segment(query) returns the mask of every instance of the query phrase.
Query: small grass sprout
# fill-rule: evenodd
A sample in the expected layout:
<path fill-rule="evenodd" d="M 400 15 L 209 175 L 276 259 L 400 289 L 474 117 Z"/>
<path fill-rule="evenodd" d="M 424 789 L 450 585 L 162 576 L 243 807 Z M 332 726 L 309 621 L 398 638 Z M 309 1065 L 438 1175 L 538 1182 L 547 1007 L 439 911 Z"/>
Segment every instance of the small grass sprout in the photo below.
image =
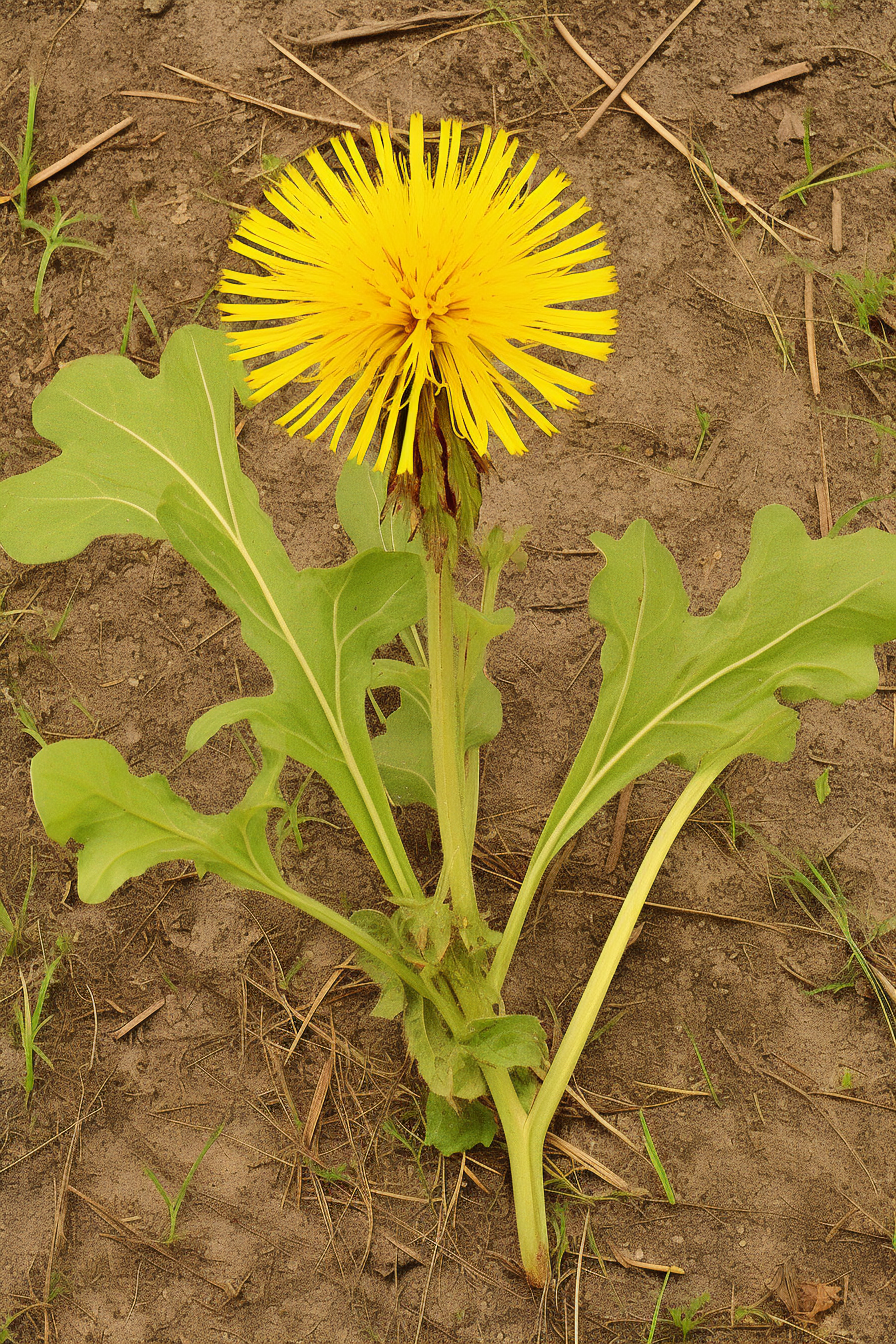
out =
<path fill-rule="evenodd" d="M 691 163 L 692 175 L 703 199 L 720 224 L 724 226 L 731 238 L 736 238 L 743 230 L 747 222 L 728 213 L 728 204 L 723 195 L 707 150 L 697 134 L 693 138 L 692 153 L 704 163 L 708 171 L 708 179 Z"/>
<path fill-rule="evenodd" d="M 41 747 L 46 746 L 46 741 L 40 732 L 34 715 L 26 701 L 8 688 L 2 687 L 0 692 L 10 706 L 21 725 L 22 731 Z"/>
<path fill-rule="evenodd" d="M 675 1205 L 676 1199 L 673 1188 L 658 1153 L 647 1123 L 643 1109 L 640 1109 L 639 1116 L 645 1140 L 645 1145 L 649 1159 L 654 1167 L 668 1201 L 671 1205 Z"/>
<path fill-rule="evenodd" d="M 708 1328 L 698 1320 L 710 1300 L 710 1294 L 706 1292 L 694 1298 L 684 1307 L 669 1307 L 669 1317 L 667 1323 L 673 1325 L 680 1333 L 682 1342 L 686 1341 L 689 1335 L 699 1329 Z"/>
<path fill-rule="evenodd" d="M 702 410 L 699 406 L 695 404 L 695 412 L 700 430 L 698 440 L 693 454 L 692 461 L 696 461 L 709 432 L 711 423 L 711 418 L 709 412 Z"/>
<path fill-rule="evenodd" d="M 834 982 L 817 988 L 813 993 L 820 993 L 826 990 L 835 992 L 853 985 L 859 971 L 865 976 L 877 1000 L 892 1041 L 896 1047 L 896 1006 L 885 986 L 883 972 L 879 974 L 870 959 L 874 955 L 870 951 L 875 938 L 891 929 L 892 921 L 886 921 L 859 941 L 852 931 L 851 920 L 854 916 L 846 897 L 828 861 L 823 858 L 816 865 L 803 855 L 798 865 L 791 863 L 781 879 L 790 893 L 813 923 L 820 923 L 803 896 L 821 905 L 836 925 L 850 953 L 847 963 Z"/>
<path fill-rule="evenodd" d="M 300 828 L 307 823 L 312 822 L 338 830 L 338 825 L 323 818 L 300 812 L 299 807 L 305 792 L 314 775 L 311 771 L 302 782 L 291 804 L 285 807 L 281 816 L 276 823 L 276 842 L 275 853 L 279 863 L 282 853 L 283 845 L 290 836 L 293 840 L 297 853 L 302 854 L 305 849 L 305 842 L 302 837 Z"/>
<path fill-rule="evenodd" d="M 557 1201 L 548 1208 L 548 1221 L 551 1238 L 551 1260 L 554 1276 L 559 1281 L 563 1259 L 570 1247 L 567 1223 L 567 1208 L 564 1203 Z"/>
<path fill-rule="evenodd" d="M 34 290 L 33 309 L 35 315 L 39 315 L 42 290 L 48 265 L 55 252 L 63 247 L 84 250 L 105 255 L 104 249 L 86 239 L 71 236 L 67 231 L 72 227 L 84 222 L 96 222 L 100 217 L 79 212 L 63 211 L 57 197 L 53 195 L 54 217 L 49 227 L 31 219 L 24 220 L 22 228 L 35 230 L 44 240 L 44 250 L 40 261 Z"/>
<path fill-rule="evenodd" d="M 871 335 L 870 319 L 877 316 L 886 300 L 896 294 L 896 281 L 894 277 L 881 274 L 867 268 L 861 277 L 856 277 L 846 272 L 836 272 L 833 278 L 846 292 L 853 304 L 859 326 L 866 334 Z"/>
<path fill-rule="evenodd" d="M 691 1043 L 712 1098 L 717 1107 L 721 1108 L 722 1104 L 718 1094 L 713 1084 L 694 1037 L 689 1027 L 685 1024 L 684 1029 Z"/>
<path fill-rule="evenodd" d="M 18 154 L 14 154 L 5 146 L 0 145 L 18 168 L 19 186 L 13 197 L 21 230 L 35 230 L 44 239 L 44 250 L 39 264 L 34 293 L 33 310 L 35 315 L 39 315 L 41 294 L 48 265 L 56 251 L 64 247 L 80 249 L 104 254 L 103 249 L 88 240 L 71 236 L 68 231 L 75 225 L 99 218 L 79 212 L 63 211 L 57 197 L 53 197 L 54 215 L 52 223 L 47 226 L 27 217 L 27 187 L 35 166 L 33 152 L 35 116 L 39 84 L 31 80 L 25 132 Z"/>
<path fill-rule="evenodd" d="M 652 1344 L 656 1333 L 663 1297 L 670 1277 L 671 1271 L 667 1271 L 664 1278 L 655 1306 L 653 1315 L 647 1337 L 646 1344 Z"/>
<path fill-rule="evenodd" d="M 162 1197 L 169 1215 L 169 1231 L 165 1241 L 166 1246 L 173 1244 L 177 1237 L 176 1226 L 179 1213 L 189 1187 L 200 1165 L 208 1152 L 223 1131 L 227 1122 L 225 1118 L 209 1137 L 191 1166 L 176 1196 L 172 1198 L 168 1193 L 157 1176 L 148 1167 L 144 1167 L 144 1173 L 154 1184 Z"/>
<path fill-rule="evenodd" d="M 14 956 L 24 943 L 28 904 L 34 887 L 37 872 L 32 849 L 28 883 L 18 914 L 12 915 L 1 900 L 0 903 L 0 933 L 6 934 L 7 942 L 0 952 L 0 963 L 4 956 Z"/>
<path fill-rule="evenodd" d="M 869 145 L 859 146 L 848 151 L 822 166 L 817 168 L 813 166 L 809 140 L 810 132 L 811 108 L 807 108 L 804 114 L 803 123 L 804 129 L 802 143 L 807 172 L 804 176 L 786 188 L 779 198 L 779 203 L 796 196 L 806 205 L 804 192 L 816 186 L 829 186 L 835 183 L 896 166 L 896 159 L 887 160 L 845 173 L 833 174 L 832 170 L 854 157 L 873 147 Z"/>
<path fill-rule="evenodd" d="M 34 1084 L 34 1061 L 36 1056 L 52 1070 L 54 1065 L 36 1043 L 37 1033 L 47 1025 L 51 1018 L 44 1016 L 45 1000 L 55 972 L 62 959 L 61 953 L 46 967 L 32 1007 L 27 981 L 20 967 L 19 972 L 22 990 L 22 1004 L 15 1004 L 15 1018 L 25 1058 L 25 1076 L 22 1082 L 26 1095 L 26 1106 L 30 1099 Z"/>
<path fill-rule="evenodd" d="M 422 1186 L 428 1197 L 432 1194 L 422 1163 L 421 1156 L 426 1145 L 424 1137 L 396 1118 L 389 1116 L 382 1121 L 381 1130 L 384 1135 L 402 1146 L 409 1154 L 413 1162 Z M 418 1112 L 413 1118 L 418 1123 L 421 1118 Z"/>
<path fill-rule="evenodd" d="M 162 350 L 163 344 L 152 316 L 141 294 L 138 285 L 134 282 L 132 289 L 128 311 L 122 334 L 122 339 L 120 347 L 120 354 L 125 355 L 127 351 L 135 308 L 140 312 L 146 322 L 148 327 L 157 346 Z"/>
<path fill-rule="evenodd" d="M 16 168 L 19 180 L 18 188 L 13 196 L 14 204 L 21 228 L 24 229 L 27 206 L 27 193 L 28 183 L 33 173 L 35 165 L 33 154 L 33 147 L 36 106 L 40 83 L 30 80 L 29 95 L 25 132 L 17 154 L 13 154 L 6 146 L 0 144 L 0 148 L 9 156 Z"/>

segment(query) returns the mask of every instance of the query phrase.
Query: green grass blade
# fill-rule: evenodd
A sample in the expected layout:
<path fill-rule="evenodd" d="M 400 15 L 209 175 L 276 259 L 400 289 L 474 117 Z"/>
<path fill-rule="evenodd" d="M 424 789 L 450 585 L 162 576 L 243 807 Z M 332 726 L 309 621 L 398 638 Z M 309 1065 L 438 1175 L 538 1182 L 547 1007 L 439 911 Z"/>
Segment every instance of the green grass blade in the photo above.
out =
<path fill-rule="evenodd" d="M 647 1344 L 652 1344 L 658 1322 L 661 1305 L 666 1287 L 670 1277 L 671 1271 L 667 1271 L 656 1303 L 649 1333 L 647 1339 Z M 643 1111 L 641 1114 L 643 1124 Z"/>
<path fill-rule="evenodd" d="M 715 1089 L 701 1055 L 695 1039 L 689 1027 L 685 1023 L 684 1028 L 687 1035 L 690 1040 L 711 1095 L 717 1107 L 721 1109 L 722 1105 L 718 1094 Z"/>
<path fill-rule="evenodd" d="M 647 1153 L 660 1181 L 669 1203 L 673 1205 L 676 1203 L 676 1198 L 670 1181 L 661 1161 L 649 1130 L 643 1109 L 638 1112 L 644 1136 Z"/>

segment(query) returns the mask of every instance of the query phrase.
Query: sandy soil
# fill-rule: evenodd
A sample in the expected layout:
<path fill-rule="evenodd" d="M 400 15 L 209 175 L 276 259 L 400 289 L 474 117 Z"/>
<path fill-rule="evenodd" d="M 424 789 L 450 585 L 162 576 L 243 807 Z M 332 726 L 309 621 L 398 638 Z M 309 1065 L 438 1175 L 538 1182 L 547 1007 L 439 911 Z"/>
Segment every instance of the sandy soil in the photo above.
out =
<path fill-rule="evenodd" d="M 27 705 L 44 737 L 104 735 L 143 773 L 177 767 L 187 726 L 208 704 L 265 686 L 265 674 L 215 598 L 166 544 L 103 540 L 65 564 L 27 569 L 0 555 L 0 899 L 15 914 L 35 867 L 24 943 L 0 965 L 0 1338 L 70 1342 L 523 1341 L 573 1337 L 577 1253 L 589 1214 L 579 1293 L 579 1338 L 604 1342 L 645 1340 L 665 1274 L 620 1263 L 673 1266 L 654 1340 L 682 1338 L 667 1314 L 708 1293 L 696 1339 L 819 1338 L 874 1344 L 890 1337 L 896 1306 L 896 1062 L 887 1024 L 862 977 L 838 993 L 808 991 L 836 980 L 848 956 L 818 907 L 819 931 L 778 882 L 767 845 L 829 857 L 861 936 L 894 915 L 894 695 L 805 711 L 796 756 L 780 768 L 747 758 L 724 784 L 736 819 L 752 828 L 733 848 L 722 802 L 707 803 L 676 844 L 576 1077 L 584 1097 L 630 1144 L 571 1104 L 554 1128 L 649 1194 L 627 1199 L 557 1155 L 550 1188 L 560 1281 L 542 1305 L 519 1279 L 505 1157 L 499 1145 L 448 1161 L 420 1148 L 422 1091 L 397 1027 L 368 1018 L 374 992 L 335 937 L 267 901 L 176 864 L 129 884 L 97 909 L 78 904 L 73 856 L 46 840 L 29 799 L 28 763 L 36 747 L 12 709 Z M 119 349 L 134 284 L 163 337 L 191 319 L 215 324 L 213 288 L 239 210 L 261 200 L 267 155 L 292 160 L 329 135 L 326 126 L 256 108 L 175 75 L 166 64 L 265 101 L 354 121 L 360 113 L 284 59 L 262 36 L 274 35 L 357 104 L 404 125 L 411 112 L 507 125 L 569 175 L 606 223 L 620 283 L 618 352 L 598 374 L 598 394 L 525 460 L 500 459 L 482 522 L 531 523 L 529 567 L 501 590 L 519 616 L 489 665 L 505 697 L 505 728 L 484 761 L 480 875 L 486 903 L 500 920 L 593 706 L 600 673 L 584 596 L 596 566 L 585 538 L 646 516 L 678 560 L 696 612 L 708 612 L 738 575 L 755 509 L 781 501 L 819 535 L 817 483 L 827 480 L 832 514 L 894 489 L 893 325 L 862 332 L 838 274 L 895 274 L 893 169 L 841 181 L 843 250 L 832 250 L 830 186 L 779 208 L 781 246 L 751 222 L 733 239 L 710 214 L 685 160 L 625 106 L 610 109 L 580 144 L 574 133 L 604 96 L 597 79 L 555 32 L 547 5 L 514 0 L 475 19 L 308 50 L 299 38 L 416 13 L 415 4 L 264 0 L 0 0 L 0 141 L 14 149 L 24 123 L 29 71 L 41 78 L 36 149 L 41 168 L 130 114 L 131 126 L 30 196 L 30 213 L 46 223 L 52 199 L 97 217 L 78 229 L 104 252 L 60 251 L 49 265 L 39 318 L 31 311 L 40 247 L 0 205 L 0 458 L 4 475 L 25 471 L 53 454 L 30 428 L 30 400 L 65 360 Z M 894 11 L 890 1 L 705 0 L 630 84 L 631 95 L 685 137 L 699 138 L 716 171 L 767 208 L 806 171 L 798 130 L 808 107 L 816 165 L 861 148 L 839 171 L 896 158 Z M 605 873 L 615 807 L 589 825 L 528 938 L 508 995 L 511 1009 L 566 1021 L 628 880 L 681 780 L 667 765 L 635 785 L 619 866 Z M 246 419 L 242 459 L 297 564 L 335 564 L 351 551 L 332 508 L 337 464 L 321 447 L 282 435 L 267 404 Z M 377 881 L 320 781 L 308 788 L 304 854 L 289 857 L 290 873 L 315 894 L 349 908 L 378 900 Z M 672 19 L 666 9 L 589 1 L 564 7 L 569 30 L 618 79 Z M 238 736 L 224 732 L 173 778 L 195 805 L 214 811 L 243 788 L 251 768 Z M 33 996 L 57 940 L 65 955 L 51 990 L 34 1095 L 26 1108 L 14 1017 L 23 973 Z M 768 1286 L 785 1263 L 799 1280 L 836 1285 L 842 1302 L 794 1330 Z M 145 1168 L 175 1192 L 210 1133 L 224 1122 L 181 1207 L 176 1243 L 163 1245 L 168 1216 Z M 323 1073 L 333 1068 L 314 1135 L 320 1162 L 299 1164 L 296 1143 Z M 433 872 L 428 816 L 411 809 L 400 822 L 421 873 Z M 804 317 L 804 274 L 813 274 L 820 396 L 811 389 Z M 737 82 L 805 59 L 811 72 L 735 98 Z M 642 1107 L 678 1200 L 670 1206 L 643 1151 Z M 157 367 L 157 345 L 139 313 L 127 349 L 148 374 Z M 775 314 L 793 363 L 786 368 L 763 309 Z M 892 976 L 893 934 L 882 933 L 874 948 Z M 896 511 L 884 500 L 870 521 L 894 531 Z M 894 653 L 881 652 L 882 685 L 896 684 Z M 813 782 L 828 767 L 832 793 L 820 807 Z M 719 1097 L 710 1097 L 691 1035 Z M 119 1029 L 161 1000 L 142 1026 Z M 190 97 L 177 103 L 121 90 Z"/>

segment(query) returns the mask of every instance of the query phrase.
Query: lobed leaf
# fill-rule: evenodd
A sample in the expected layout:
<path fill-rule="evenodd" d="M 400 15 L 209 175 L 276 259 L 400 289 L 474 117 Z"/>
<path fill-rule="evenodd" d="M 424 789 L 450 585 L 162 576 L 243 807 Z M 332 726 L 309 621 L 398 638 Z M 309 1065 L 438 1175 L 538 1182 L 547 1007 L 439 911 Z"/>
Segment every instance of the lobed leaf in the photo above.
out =
<path fill-rule="evenodd" d="M 786 761 L 794 749 L 798 715 L 776 699 L 797 703 L 816 697 L 838 704 L 873 694 L 879 682 L 873 646 L 896 637 L 896 538 L 874 529 L 811 541 L 795 513 L 775 504 L 760 511 L 754 519 L 751 544 L 738 584 L 726 593 L 713 614 L 694 618 L 675 562 L 643 519 L 633 523 L 619 541 L 597 532 L 590 538 L 606 557 L 606 565 L 591 584 L 589 609 L 608 631 L 601 655 L 603 680 L 596 714 L 535 850 L 539 868 L 617 791 L 665 759 L 695 771 L 705 754 L 737 749 L 738 742 L 750 740 L 749 751 L 771 761 Z"/>
<path fill-rule="evenodd" d="M 147 538 L 167 537 L 240 618 L 244 640 L 265 660 L 275 684 L 272 695 L 235 701 L 208 713 L 189 731 L 188 748 L 194 751 L 222 726 L 246 717 L 264 749 L 285 752 L 319 772 L 337 792 L 396 900 L 423 899 L 397 832 L 366 729 L 365 698 L 373 652 L 425 611 L 425 585 L 417 556 L 370 552 L 334 570 L 308 570 L 298 576 L 259 503 L 257 491 L 241 471 L 233 426 L 233 390 L 245 389 L 223 334 L 189 326 L 175 333 L 161 356 L 159 377 L 146 380 L 128 359 L 111 355 L 81 359 L 63 368 L 34 404 L 34 427 L 61 446 L 60 456 L 35 470 L 0 483 L 0 541 L 15 558 L 31 563 L 68 557 L 100 535 L 135 532 Z"/>
<path fill-rule="evenodd" d="M 62 845 L 73 839 L 83 846 L 78 861 L 78 887 L 81 900 L 98 904 L 129 879 L 144 874 L 151 866 L 173 859 L 193 860 L 200 874 L 212 870 L 242 889 L 277 892 L 283 885 L 266 840 L 265 825 L 269 808 L 283 804 L 275 787 L 283 759 L 268 756 L 260 774 L 240 803 L 228 813 L 211 815 L 198 813 L 157 773 L 140 778 L 131 773 L 126 761 L 110 743 L 94 739 L 72 739 L 41 748 L 30 764 L 35 804 L 48 835 Z"/>

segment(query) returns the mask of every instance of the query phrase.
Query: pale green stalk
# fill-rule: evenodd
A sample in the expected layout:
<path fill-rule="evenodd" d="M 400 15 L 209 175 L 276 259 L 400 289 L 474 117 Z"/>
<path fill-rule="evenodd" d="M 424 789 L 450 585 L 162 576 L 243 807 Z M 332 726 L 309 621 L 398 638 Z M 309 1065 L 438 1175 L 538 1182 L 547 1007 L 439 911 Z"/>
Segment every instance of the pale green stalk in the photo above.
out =
<path fill-rule="evenodd" d="M 435 793 L 445 868 L 451 892 L 452 906 L 466 926 L 476 926 L 480 920 L 473 883 L 471 864 L 472 839 L 464 806 L 465 782 L 461 738 L 461 722 L 458 691 L 453 610 L 454 594 L 452 575 L 446 562 L 437 572 L 432 561 L 428 559 L 425 566 L 427 580 L 430 687 Z"/>
<path fill-rule="evenodd" d="M 550 1266 L 543 1183 L 543 1149 L 547 1131 L 590 1036 L 608 990 L 655 879 L 674 840 L 709 787 L 732 758 L 731 750 L 711 758 L 691 779 L 665 819 L 641 863 L 551 1065 L 527 1116 L 523 1111 L 508 1074 L 495 1070 L 484 1070 L 504 1131 L 510 1162 L 523 1267 L 531 1283 L 544 1284 Z"/>

